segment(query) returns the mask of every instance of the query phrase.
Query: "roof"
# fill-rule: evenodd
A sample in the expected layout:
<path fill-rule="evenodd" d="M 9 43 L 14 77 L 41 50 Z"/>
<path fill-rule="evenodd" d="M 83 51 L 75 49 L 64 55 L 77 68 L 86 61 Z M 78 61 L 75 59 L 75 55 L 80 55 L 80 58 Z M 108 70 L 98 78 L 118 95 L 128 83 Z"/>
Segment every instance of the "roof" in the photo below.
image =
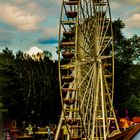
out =
<path fill-rule="evenodd" d="M 140 117 L 138 116 L 134 116 L 132 119 L 132 121 L 136 123 L 140 123 Z"/>
<path fill-rule="evenodd" d="M 113 137 L 106 139 L 109 140 L 131 140 L 140 130 L 140 124 L 136 124 L 138 125 L 132 126 L 127 130 L 122 132 L 123 133 L 118 134 Z"/>

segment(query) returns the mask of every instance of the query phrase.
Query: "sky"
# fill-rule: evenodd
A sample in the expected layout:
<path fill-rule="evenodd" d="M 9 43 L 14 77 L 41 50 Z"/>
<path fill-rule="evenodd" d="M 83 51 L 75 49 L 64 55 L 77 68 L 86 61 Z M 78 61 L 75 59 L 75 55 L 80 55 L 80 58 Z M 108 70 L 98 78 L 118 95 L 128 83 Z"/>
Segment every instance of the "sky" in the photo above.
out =
<path fill-rule="evenodd" d="M 15 53 L 19 50 L 20 50 L 24 52 L 28 51 L 32 46 L 36 46 L 40 49 L 42 50 L 46 50 L 51 51 L 55 60 L 57 56 L 56 54 L 56 50 L 58 37 L 58 32 L 60 13 L 62 0 L 0 0 L 0 50 L 5 49 L 3 48 L 7 47 Z M 110 6 L 112 15 L 112 19 L 115 20 L 119 18 L 122 19 L 126 26 L 123 32 L 125 36 L 130 37 L 135 34 L 140 35 L 140 1 L 138 0 L 110 0 Z"/>

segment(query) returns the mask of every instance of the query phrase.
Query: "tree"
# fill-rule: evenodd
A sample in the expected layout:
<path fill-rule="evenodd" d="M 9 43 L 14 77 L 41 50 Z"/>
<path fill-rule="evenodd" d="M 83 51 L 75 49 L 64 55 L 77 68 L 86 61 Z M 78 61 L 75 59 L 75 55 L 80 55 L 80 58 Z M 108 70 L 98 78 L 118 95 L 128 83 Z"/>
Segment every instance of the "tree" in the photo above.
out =
<path fill-rule="evenodd" d="M 12 51 L 7 48 L 1 53 L 0 54 L 0 90 L 1 90 L 0 94 L 1 100 L 4 105 L 8 110 L 9 115 L 11 119 L 15 119 L 20 123 L 25 120 L 26 120 L 27 124 L 29 121 L 33 123 L 37 122 L 39 120 L 45 124 L 49 122 L 55 123 L 59 120 L 56 116 L 60 115 L 59 92 L 58 76 L 57 61 L 55 62 L 49 59 L 48 55 L 44 55 L 44 59 L 36 60 L 34 60 L 29 57 L 30 58 L 25 58 L 23 52 L 19 51 L 17 52 L 15 58 L 14 56 L 12 52 Z"/>
<path fill-rule="evenodd" d="M 140 46 L 140 40 L 138 36 L 136 35 L 132 36 L 131 38 L 127 38 L 122 34 L 122 30 L 125 26 L 121 19 L 119 19 L 115 21 L 114 20 L 113 24 L 115 44 L 115 88 L 114 105 L 117 109 L 122 110 L 119 112 L 121 112 L 127 108 L 131 114 L 132 115 L 136 114 L 136 112 L 139 112 L 140 105 L 139 100 L 139 94 L 140 96 L 139 89 L 140 88 L 139 84 L 136 83 L 139 82 L 140 73 L 138 71 L 140 70 L 140 66 L 135 64 L 138 64 L 139 62 L 140 49 L 139 44 Z"/>
<path fill-rule="evenodd" d="M 129 39 L 125 38 L 121 40 L 122 41 L 117 44 L 116 45 L 117 49 L 116 47 L 116 56 L 115 54 L 117 61 L 119 61 L 121 63 L 129 65 L 133 65 L 135 62 L 135 64 L 139 62 L 138 59 L 139 61 L 140 49 L 140 40 L 138 36 L 136 35 L 135 35 L 131 38 L 127 38 Z"/>
<path fill-rule="evenodd" d="M 11 117 L 12 120 L 16 114 L 16 117 L 21 117 L 22 111 L 22 106 L 19 105 L 22 103 L 22 95 L 20 94 L 21 92 L 21 87 L 19 82 L 18 73 L 16 73 L 15 68 L 14 60 L 15 58 L 12 52 L 12 51 L 7 48 L 5 48 L 0 55 L 0 86 L 1 92 L 0 91 L 1 101 L 8 110 L 8 112 Z"/>
<path fill-rule="evenodd" d="M 117 44 L 121 43 L 121 41 L 125 38 L 122 32 L 122 29 L 126 28 L 125 27 L 125 25 L 123 21 L 119 18 L 119 19 L 113 21 L 112 24 L 114 37 L 115 45 L 119 45 Z"/>

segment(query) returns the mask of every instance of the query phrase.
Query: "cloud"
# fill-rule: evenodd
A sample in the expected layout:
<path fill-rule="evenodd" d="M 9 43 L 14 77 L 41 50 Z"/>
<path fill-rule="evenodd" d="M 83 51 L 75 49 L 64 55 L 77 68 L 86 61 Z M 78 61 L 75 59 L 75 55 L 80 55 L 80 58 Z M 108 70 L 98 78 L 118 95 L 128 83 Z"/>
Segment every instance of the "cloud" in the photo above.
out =
<path fill-rule="evenodd" d="M 123 5 L 120 3 L 116 2 L 112 2 L 110 3 L 111 9 L 115 10 L 119 10 L 117 9 L 121 7 L 122 9 Z"/>
<path fill-rule="evenodd" d="M 39 45 L 40 44 L 44 44 L 42 45 L 47 44 L 55 44 L 59 41 L 58 40 L 57 38 L 49 38 L 51 39 L 45 38 L 41 38 L 39 39 L 38 40 Z"/>
<path fill-rule="evenodd" d="M 36 0 L 37 3 L 38 1 L 38 3 L 41 7 L 46 9 L 47 13 L 48 16 L 52 16 L 59 17 L 60 16 L 60 12 L 61 8 L 62 0 Z"/>
<path fill-rule="evenodd" d="M 31 30 L 35 30 L 39 28 L 38 25 L 38 24 L 41 20 L 41 18 L 39 16 L 31 14 L 26 11 L 25 11 L 22 9 L 18 8 L 18 7 L 6 4 L 4 5 L 0 5 L 0 13 L 3 13 L 4 10 L 4 14 L 1 14 L 0 16 L 0 20 L 1 20 L 11 25 L 16 27 L 17 29 L 25 31 L 28 30 L 26 31 Z"/>
<path fill-rule="evenodd" d="M 47 27 L 44 29 L 44 33 L 47 38 L 51 38 L 55 36 L 58 36 L 58 26 L 54 26 L 56 27 Z"/>
<path fill-rule="evenodd" d="M 132 16 L 125 20 L 125 25 L 126 23 L 127 28 L 140 28 L 140 23 L 139 25 L 140 21 L 140 14 L 138 13 L 137 13 L 133 15 Z"/>
<path fill-rule="evenodd" d="M 129 37 L 133 35 L 131 34 L 139 34 L 138 30 L 140 29 L 140 1 L 138 0 L 119 0 L 115 1 L 117 0 L 114 0 L 110 1 L 110 6 L 113 19 L 121 18 L 125 24 L 125 29 L 123 31 L 125 35 Z"/>
<path fill-rule="evenodd" d="M 15 0 L 15 2 L 19 4 L 23 2 L 23 0 Z"/>
<path fill-rule="evenodd" d="M 132 15 L 136 13 L 140 13 L 140 6 L 139 5 L 132 8 L 130 9 L 132 10 L 127 11 L 126 14 L 128 15 Z"/>
<path fill-rule="evenodd" d="M 58 26 L 50 27 L 51 26 L 47 27 L 44 29 L 44 37 L 38 39 L 38 43 L 43 45 L 48 44 L 54 44 L 58 43 Z"/>
<path fill-rule="evenodd" d="M 114 14 L 118 14 L 119 18 L 121 16 L 127 15 L 127 17 L 130 13 L 132 11 L 136 12 L 137 9 L 137 13 L 140 9 L 139 7 L 140 5 L 140 4 L 139 0 L 132 0 L 134 1 L 130 0 L 123 0 L 125 1 L 121 0 L 114 1 L 116 0 L 112 1 L 110 1 L 110 6 L 111 10 L 113 13 Z"/>
<path fill-rule="evenodd" d="M 39 8 L 39 5 L 35 2 L 31 2 L 27 4 L 27 8 L 28 7 L 32 9 L 33 9 Z"/>
<path fill-rule="evenodd" d="M 3 39 L 1 38 L 6 39 L 6 38 L 10 39 L 14 38 L 13 34 L 10 33 L 6 31 L 1 29 L 0 32 L 0 39 Z"/>
<path fill-rule="evenodd" d="M 138 0 L 117 0 L 117 3 L 119 3 L 125 6 L 128 5 L 135 5 L 140 4 L 140 1 Z M 111 1 L 114 2 L 115 1 L 116 3 L 116 0 L 112 1 L 114 0 Z"/>
<path fill-rule="evenodd" d="M 7 39 L 0 39 L 0 47 L 6 47 L 12 44 L 11 40 Z"/>
<path fill-rule="evenodd" d="M 34 55 L 37 55 L 39 53 L 43 53 L 43 51 L 36 46 L 32 46 L 28 51 L 25 52 L 31 56 Z"/>
<path fill-rule="evenodd" d="M 11 45 L 12 44 L 12 40 L 14 37 L 14 35 L 1 29 L 0 32 L 0 45 L 1 47 L 5 47 Z"/>

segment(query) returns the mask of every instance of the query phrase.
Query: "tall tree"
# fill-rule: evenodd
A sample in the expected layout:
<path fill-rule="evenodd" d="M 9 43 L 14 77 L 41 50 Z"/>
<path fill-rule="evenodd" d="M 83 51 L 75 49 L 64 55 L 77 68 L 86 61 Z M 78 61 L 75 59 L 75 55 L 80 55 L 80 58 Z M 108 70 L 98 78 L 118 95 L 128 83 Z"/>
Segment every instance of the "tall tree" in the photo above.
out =
<path fill-rule="evenodd" d="M 19 105 L 22 103 L 22 95 L 20 94 L 21 92 L 21 87 L 19 81 L 20 81 L 18 77 L 19 77 L 17 72 L 15 70 L 15 65 L 14 60 L 15 58 L 12 51 L 7 48 L 5 48 L 0 55 L 0 87 L 1 91 L 0 93 L 1 99 L 1 103 L 2 101 L 4 105 L 8 110 L 9 116 L 11 116 L 11 119 L 15 117 L 15 115 L 20 118 L 22 115 L 21 109 L 22 111 L 22 106 Z"/>
<path fill-rule="evenodd" d="M 140 105 L 138 101 L 139 99 L 139 91 L 136 89 L 139 89 L 140 86 L 137 84 L 136 83 L 134 87 L 134 83 L 140 79 L 136 77 L 138 77 L 140 76 L 138 72 L 140 69 L 139 65 L 135 65 L 139 63 L 140 47 L 139 48 L 140 42 L 139 36 L 135 35 L 130 38 L 127 38 L 123 35 L 122 30 L 125 26 L 121 19 L 119 19 L 115 21 L 114 20 L 113 24 L 115 44 L 115 92 L 114 103 L 116 108 L 122 111 L 119 112 L 121 112 L 127 108 L 130 110 L 131 114 L 139 110 Z M 134 72 L 137 72 L 137 75 L 136 73 Z"/>
<path fill-rule="evenodd" d="M 28 121 L 27 122 L 31 121 L 32 123 L 37 122 L 38 119 L 41 123 L 41 121 L 45 124 L 49 122 L 56 123 L 58 114 L 60 113 L 59 94 L 57 61 L 55 62 L 49 59 L 48 55 L 44 55 L 44 58 L 39 60 L 34 60 L 30 57 L 25 58 L 23 52 L 19 51 L 19 53 L 18 51 L 15 58 L 13 54 L 7 47 L 1 54 L 0 52 L 0 90 L 1 90 L 0 94 L 1 100 L 4 104 L 8 110 L 10 118 L 12 119 L 16 119 L 20 122 L 24 120 Z"/>

